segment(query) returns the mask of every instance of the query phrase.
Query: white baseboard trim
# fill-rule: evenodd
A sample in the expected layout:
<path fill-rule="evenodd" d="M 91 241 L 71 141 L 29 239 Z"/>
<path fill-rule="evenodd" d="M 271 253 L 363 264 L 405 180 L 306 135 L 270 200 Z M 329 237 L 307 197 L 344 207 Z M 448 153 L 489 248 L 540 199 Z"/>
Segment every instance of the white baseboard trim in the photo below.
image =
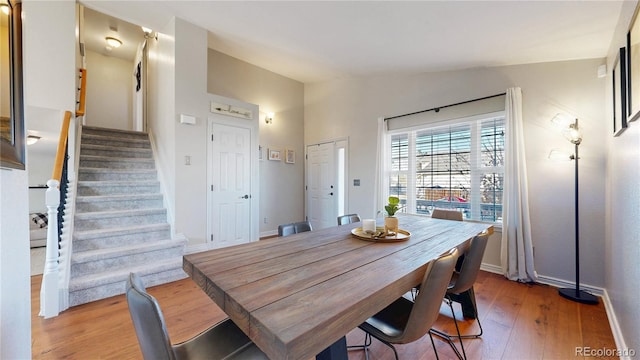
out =
<path fill-rule="evenodd" d="M 627 360 L 631 360 L 628 347 L 627 347 L 612 304 L 606 289 L 594 286 L 581 284 L 581 289 L 601 297 L 609 322 L 610 327 L 616 344 L 616 348 L 620 351 L 620 359 Z M 538 276 L 538 282 L 544 284 L 560 288 L 574 288 L 576 283 L 547 276 Z M 485 263 L 481 263 L 481 270 L 502 275 L 503 274 L 501 266 Z"/>
<path fill-rule="evenodd" d="M 614 339 L 616 344 L 616 348 L 621 351 L 620 359 L 631 360 L 631 355 L 625 341 L 616 315 L 612 304 L 607 291 L 604 289 L 602 296 L 603 304 L 604 304 L 607 315 Z"/>
<path fill-rule="evenodd" d="M 499 266 L 495 265 L 486 263 L 482 263 L 480 269 L 487 272 L 503 275 L 502 268 Z"/>
<path fill-rule="evenodd" d="M 556 278 L 547 276 L 538 276 L 538 282 L 540 283 L 549 285 L 560 288 L 575 288 L 575 282 L 568 281 L 561 279 Z M 588 292 L 594 295 L 602 297 L 605 290 L 602 288 L 590 285 L 584 284 L 580 284 L 580 289 Z"/>

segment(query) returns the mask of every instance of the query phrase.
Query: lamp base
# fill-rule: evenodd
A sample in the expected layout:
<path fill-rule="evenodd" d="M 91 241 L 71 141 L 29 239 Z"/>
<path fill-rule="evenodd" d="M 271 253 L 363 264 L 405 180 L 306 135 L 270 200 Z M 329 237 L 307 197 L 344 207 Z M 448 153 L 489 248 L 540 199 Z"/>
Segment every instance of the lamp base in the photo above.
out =
<path fill-rule="evenodd" d="M 599 303 L 599 302 L 597 297 L 584 291 L 573 288 L 559 288 L 559 294 L 563 297 L 570 300 L 585 304 L 590 304 L 594 305 Z"/>

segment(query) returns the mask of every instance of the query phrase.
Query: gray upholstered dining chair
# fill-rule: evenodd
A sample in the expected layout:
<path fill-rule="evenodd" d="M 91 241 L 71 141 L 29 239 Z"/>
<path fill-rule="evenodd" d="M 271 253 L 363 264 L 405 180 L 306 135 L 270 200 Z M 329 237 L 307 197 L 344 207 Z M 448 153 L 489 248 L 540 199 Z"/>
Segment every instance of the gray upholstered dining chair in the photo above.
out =
<path fill-rule="evenodd" d="M 134 273 L 130 273 L 127 283 L 126 296 L 130 313 L 144 360 L 159 360 L 168 359 L 172 360 L 187 359 L 269 359 L 232 321 L 228 319 L 216 324 L 188 341 L 172 345 L 166 327 L 162 312 L 155 298 L 147 293 L 140 277 Z"/>
<path fill-rule="evenodd" d="M 438 317 L 441 304 L 451 277 L 458 254 L 457 248 L 453 248 L 445 254 L 430 263 L 427 268 L 421 284 L 422 289 L 414 301 L 401 297 L 360 325 L 359 328 L 365 331 L 365 344 L 360 346 L 351 346 L 350 348 L 359 347 L 364 349 L 368 359 L 368 347 L 371 342 L 371 337 L 378 339 L 392 349 L 397 360 L 398 356 L 396 349 L 392 344 L 403 344 L 415 341 L 428 334 L 437 358 L 437 351 L 430 331 L 431 327 Z"/>
<path fill-rule="evenodd" d="M 463 213 L 456 210 L 435 208 L 432 212 L 432 218 L 435 218 L 449 220 L 463 221 Z"/>
<path fill-rule="evenodd" d="M 337 219 L 338 225 L 342 225 L 349 224 L 362 221 L 358 214 L 345 214 L 347 215 L 342 215 L 337 217 Z"/>
<path fill-rule="evenodd" d="M 447 341 L 459 357 L 466 359 L 466 355 L 462 339 L 469 338 L 479 338 L 483 332 L 480 320 L 478 314 L 473 286 L 476 280 L 481 264 L 484 253 L 488 242 L 489 234 L 481 234 L 473 238 L 468 247 L 464 253 L 464 258 L 460 270 L 454 272 L 447 290 L 444 297 L 444 301 L 449 305 L 456 326 L 457 336 L 448 334 L 442 331 L 435 329 L 430 330 L 432 333 L 441 337 Z M 465 303 L 465 305 L 471 309 L 464 312 L 463 306 L 463 316 L 476 319 L 479 327 L 479 333 L 468 335 L 461 335 L 453 307 L 453 302 Z M 457 338 L 460 342 L 460 346 L 462 350 L 462 355 L 453 341 Z"/>
<path fill-rule="evenodd" d="M 282 224 L 278 226 L 278 236 L 282 237 L 292 235 L 298 233 L 309 231 L 312 231 L 312 227 L 309 221 L 307 220 L 298 222 L 286 224 Z"/>

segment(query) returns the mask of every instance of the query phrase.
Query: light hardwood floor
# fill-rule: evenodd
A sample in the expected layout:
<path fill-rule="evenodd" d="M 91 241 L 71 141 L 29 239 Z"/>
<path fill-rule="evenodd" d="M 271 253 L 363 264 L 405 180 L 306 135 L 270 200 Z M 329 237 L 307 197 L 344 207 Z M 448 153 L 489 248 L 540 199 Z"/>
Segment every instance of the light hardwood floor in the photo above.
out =
<path fill-rule="evenodd" d="M 586 305 L 575 303 L 560 297 L 556 288 L 544 285 L 529 285 L 508 281 L 499 275 L 481 272 L 475 287 L 480 316 L 485 331 L 481 339 L 465 340 L 468 359 L 566 359 L 583 358 L 576 355 L 576 347 L 589 347 L 593 349 L 615 349 L 615 344 L 603 304 L 595 305 Z M 38 316 L 41 275 L 32 277 L 32 359 L 142 359 L 128 311 L 125 296 L 119 296 L 75 307 L 61 313 L 58 317 L 46 320 Z M 163 311 L 172 342 L 183 341 L 195 335 L 212 324 L 225 318 L 225 314 L 189 279 L 147 289 L 151 294 L 156 297 Z M 400 360 L 436 359 L 427 336 L 411 344 L 397 346 Z M 371 359 L 394 359 L 390 349 L 374 340 L 371 350 Z M 455 332 L 447 307 L 443 306 L 436 327 Z M 446 343 L 435 337 L 440 359 L 454 359 L 455 355 Z M 349 344 L 359 344 L 365 335 L 356 328 L 347 337 Z M 349 360 L 365 359 L 363 351 L 349 351 Z M 465 320 L 461 331 L 476 330 L 477 323 Z M 455 305 L 457 314 L 460 307 Z"/>

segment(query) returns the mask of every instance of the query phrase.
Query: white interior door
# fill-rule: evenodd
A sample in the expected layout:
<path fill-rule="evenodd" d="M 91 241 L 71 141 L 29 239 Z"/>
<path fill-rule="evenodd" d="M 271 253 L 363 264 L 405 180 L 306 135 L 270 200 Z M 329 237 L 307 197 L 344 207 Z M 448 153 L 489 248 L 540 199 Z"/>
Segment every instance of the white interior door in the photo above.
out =
<path fill-rule="evenodd" d="M 333 141 L 328 143 L 307 146 L 307 184 L 306 188 L 307 204 L 307 216 L 314 229 L 320 229 L 336 225 L 337 211 L 337 191 L 336 187 L 337 183 L 335 175 L 335 145 Z"/>
<path fill-rule="evenodd" d="M 210 220 L 210 239 L 213 243 L 213 247 L 223 247 L 251 241 L 251 225 L 252 221 L 251 210 L 252 197 L 251 184 L 251 129 L 244 127 L 238 127 L 211 122 L 210 128 L 212 133 L 211 140 L 212 144 L 209 156 L 211 173 Z"/>

